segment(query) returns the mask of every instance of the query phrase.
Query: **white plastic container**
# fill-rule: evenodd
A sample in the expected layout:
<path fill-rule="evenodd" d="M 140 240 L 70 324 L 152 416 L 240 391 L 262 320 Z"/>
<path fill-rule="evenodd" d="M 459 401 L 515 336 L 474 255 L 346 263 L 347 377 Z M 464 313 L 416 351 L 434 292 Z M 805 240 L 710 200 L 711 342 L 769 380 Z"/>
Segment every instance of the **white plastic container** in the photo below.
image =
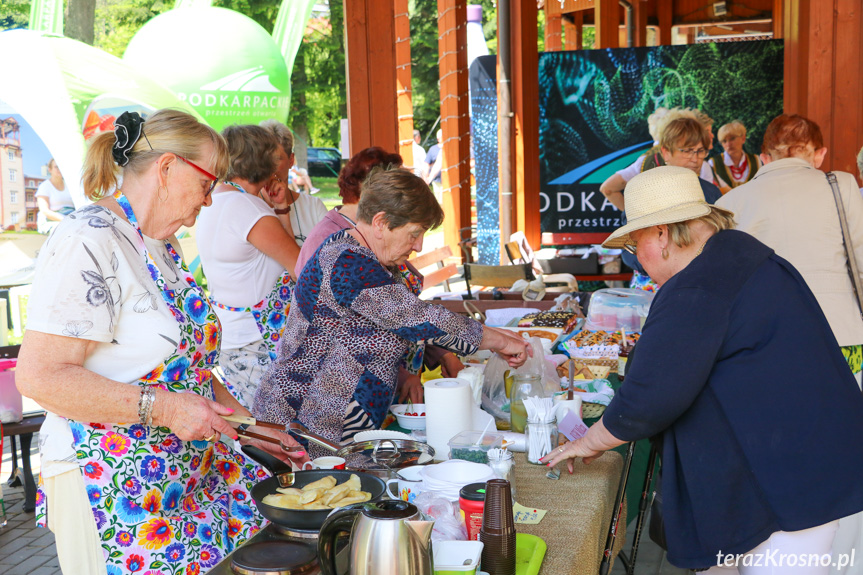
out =
<path fill-rule="evenodd" d="M 0 422 L 5 424 L 21 422 L 23 418 L 23 403 L 21 394 L 18 391 L 15 384 L 15 368 L 18 360 L 14 358 L 5 358 L 0 360 Z"/>
<path fill-rule="evenodd" d="M 610 288 L 596 291 L 590 301 L 585 329 L 592 331 L 600 331 L 613 332 L 623 328 L 629 333 L 641 332 L 642 327 L 648 315 L 650 306 L 654 297 L 654 293 L 641 290 L 622 288 Z"/>
<path fill-rule="evenodd" d="M 453 573 L 459 575 L 476 574 L 480 561 L 484 544 L 478 541 L 441 541 L 433 543 L 434 570 L 436 575 L 449 575 Z"/>

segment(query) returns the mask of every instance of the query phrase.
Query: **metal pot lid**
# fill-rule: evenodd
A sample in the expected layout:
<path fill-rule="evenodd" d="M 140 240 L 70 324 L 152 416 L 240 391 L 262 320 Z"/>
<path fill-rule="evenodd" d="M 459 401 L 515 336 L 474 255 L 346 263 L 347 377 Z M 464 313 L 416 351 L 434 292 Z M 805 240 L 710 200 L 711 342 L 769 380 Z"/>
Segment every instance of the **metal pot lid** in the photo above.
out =
<path fill-rule="evenodd" d="M 346 465 L 348 469 L 359 471 L 370 471 L 395 470 L 416 465 L 422 465 L 433 461 L 435 453 L 434 449 L 428 444 L 413 440 L 393 439 L 381 439 L 355 443 L 340 449 L 338 455 L 346 460 Z"/>

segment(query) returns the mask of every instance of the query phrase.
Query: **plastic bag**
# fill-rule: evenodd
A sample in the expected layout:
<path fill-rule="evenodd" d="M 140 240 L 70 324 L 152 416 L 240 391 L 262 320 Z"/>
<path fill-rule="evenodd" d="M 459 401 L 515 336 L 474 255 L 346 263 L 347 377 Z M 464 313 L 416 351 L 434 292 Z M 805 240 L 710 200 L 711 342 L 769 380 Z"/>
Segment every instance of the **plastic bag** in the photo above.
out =
<path fill-rule="evenodd" d="M 533 352 L 533 357 L 529 357 L 524 365 L 514 370 L 497 354 L 493 355 L 489 360 L 484 371 L 482 398 L 482 408 L 495 417 L 496 421 L 504 421 L 508 424 L 510 419 L 509 408 L 509 399 L 506 395 L 506 377 L 511 378 L 518 374 L 541 374 L 543 385 L 549 397 L 555 392 L 560 391 L 560 379 L 557 373 L 555 363 L 547 361 L 541 338 L 533 337 L 530 341 Z"/>
<path fill-rule="evenodd" d="M 461 518 L 458 505 L 430 491 L 419 493 L 413 503 L 421 512 L 433 518 L 435 522 L 431 536 L 432 542 L 447 541 L 467 541 L 467 529 Z"/>

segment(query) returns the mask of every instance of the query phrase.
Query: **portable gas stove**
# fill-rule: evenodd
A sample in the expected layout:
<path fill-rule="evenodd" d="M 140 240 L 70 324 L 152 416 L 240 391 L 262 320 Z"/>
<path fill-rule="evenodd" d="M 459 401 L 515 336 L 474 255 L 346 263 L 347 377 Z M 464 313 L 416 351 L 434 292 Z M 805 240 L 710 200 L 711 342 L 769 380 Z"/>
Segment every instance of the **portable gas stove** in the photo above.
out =
<path fill-rule="evenodd" d="M 317 549 L 318 531 L 288 529 L 270 524 L 228 555 L 208 573 L 212 575 L 319 575 L 321 571 L 318 562 Z M 348 573 L 347 553 L 340 551 L 346 547 L 347 537 L 342 537 L 339 542 L 336 560 L 338 573 Z"/>

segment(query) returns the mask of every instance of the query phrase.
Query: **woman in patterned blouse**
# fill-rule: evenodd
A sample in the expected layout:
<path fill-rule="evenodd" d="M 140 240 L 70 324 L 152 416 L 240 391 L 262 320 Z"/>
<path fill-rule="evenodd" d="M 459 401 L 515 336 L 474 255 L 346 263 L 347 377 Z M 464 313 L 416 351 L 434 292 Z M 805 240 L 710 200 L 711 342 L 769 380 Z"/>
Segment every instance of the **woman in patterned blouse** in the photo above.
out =
<path fill-rule="evenodd" d="M 494 329 L 417 298 L 394 270 L 415 251 L 421 251 L 424 232 L 441 225 L 444 213 L 423 179 L 401 168 L 375 169 L 363 184 L 355 229 L 337 232 L 327 239 L 308 262 L 299 276 L 278 357 L 262 380 L 252 410 L 257 418 L 286 423 L 298 420 L 314 432 L 336 442 L 348 441 L 359 431 L 379 428 L 393 399 L 398 368 L 410 341 L 424 340 L 466 356 L 481 349 L 492 349 L 506 358 L 513 367 L 523 364 L 529 352 L 526 341 L 506 331 Z M 318 456 L 320 448 L 310 444 L 310 456 Z"/>

